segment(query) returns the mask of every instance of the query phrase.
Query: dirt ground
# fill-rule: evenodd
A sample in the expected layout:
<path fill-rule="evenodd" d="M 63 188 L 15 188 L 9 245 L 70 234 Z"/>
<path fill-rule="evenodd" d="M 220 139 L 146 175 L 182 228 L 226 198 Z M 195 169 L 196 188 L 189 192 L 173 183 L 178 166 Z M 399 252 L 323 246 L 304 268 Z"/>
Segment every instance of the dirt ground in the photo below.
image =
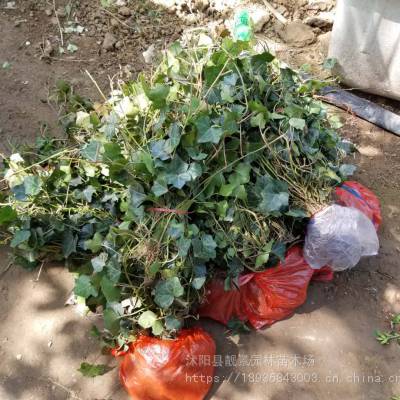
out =
<path fill-rule="evenodd" d="M 358 166 L 356 178 L 380 196 L 384 221 L 379 233 L 381 245 L 379 256 L 363 260 L 354 270 L 337 275 L 332 283 L 312 284 L 306 304 L 292 317 L 261 331 L 229 338 L 221 325 L 208 321 L 199 322 L 214 335 L 224 366 L 218 368 L 214 386 L 208 398 L 214 400 L 368 400 L 390 400 L 393 395 L 400 395 L 400 346 L 395 343 L 383 347 L 374 338 L 374 330 L 390 330 L 389 318 L 394 313 L 400 313 L 400 138 L 345 113 L 340 112 L 346 123 L 341 133 L 356 144 L 358 150 L 354 161 Z M 118 74 L 124 78 L 135 75 L 146 66 L 142 53 L 154 42 L 159 49 L 180 35 L 183 29 L 194 26 L 201 21 L 220 21 L 223 14 L 205 8 L 195 15 L 197 19 L 182 17 L 182 7 L 176 13 L 149 2 L 130 1 L 131 17 L 117 15 L 118 20 L 100 9 L 98 0 L 83 0 L 79 2 L 53 1 L 15 1 L 15 9 L 6 8 L 9 2 L 0 0 L 0 123 L 1 151 L 9 151 L 15 143 L 32 140 L 41 131 L 49 129 L 58 135 L 57 109 L 49 99 L 53 87 L 58 79 L 71 80 L 80 92 L 97 100 L 100 96 L 84 70 L 89 71 L 104 92 L 109 90 L 108 76 Z M 98 344 L 88 333 L 95 319 L 92 315 L 82 317 L 74 307 L 64 305 L 73 288 L 73 277 L 60 266 L 47 266 L 41 271 L 27 272 L 15 267 L 7 268 L 7 249 L 1 249 L 0 288 L 0 400 L 128 400 L 118 381 L 117 361 L 100 355 Z M 287 61 L 297 65 L 309 62 L 316 69 L 326 54 L 326 31 L 315 31 L 315 41 L 306 47 L 281 47 L 279 53 Z M 77 4 L 75 19 L 89 30 L 84 34 L 65 35 L 64 40 L 79 47 L 75 53 L 58 54 L 60 39 L 54 7 Z M 92 379 L 84 378 L 76 371 L 82 361 L 106 363 L 116 368 L 104 376 Z M 296 11 L 295 2 L 282 0 L 277 2 L 287 10 L 280 9 L 289 19 Z M 111 32 L 116 40 L 111 51 L 104 50 L 104 35 Z M 283 43 L 269 24 L 264 31 L 279 44 Z M 296 12 L 301 16 L 308 11 L 303 7 Z M 69 18 L 60 13 L 58 22 Z M 399 104 L 391 103 L 395 110 L 400 111 Z"/>

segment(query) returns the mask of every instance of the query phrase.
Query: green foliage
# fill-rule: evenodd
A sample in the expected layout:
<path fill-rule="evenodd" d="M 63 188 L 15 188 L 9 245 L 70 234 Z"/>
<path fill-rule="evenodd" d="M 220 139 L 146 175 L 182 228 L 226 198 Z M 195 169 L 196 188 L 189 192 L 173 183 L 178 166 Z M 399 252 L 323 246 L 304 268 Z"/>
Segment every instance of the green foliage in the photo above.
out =
<path fill-rule="evenodd" d="M 382 345 L 387 345 L 391 343 L 392 341 L 396 341 L 399 345 L 400 343 L 400 334 L 398 331 L 397 327 L 400 323 L 400 314 L 394 316 L 391 320 L 391 330 L 389 331 L 384 332 L 377 330 L 375 333 L 376 340 Z"/>
<path fill-rule="evenodd" d="M 90 310 L 103 310 L 104 324 L 103 339 L 111 345 L 123 346 L 142 329 L 150 329 L 154 335 L 171 336 L 181 327 L 196 303 L 202 298 L 207 281 L 216 273 L 225 274 L 227 288 L 231 287 L 240 273 L 247 270 L 260 271 L 273 265 L 284 257 L 285 250 L 303 230 L 309 216 L 324 204 L 333 188 L 352 168 L 341 164 L 346 148 L 334 128 L 340 123 L 329 118 L 322 104 L 312 94 L 324 83 L 302 79 L 295 71 L 283 66 L 268 51 L 257 55 L 250 44 L 226 39 L 210 45 L 191 43 L 183 48 L 178 42 L 165 52 L 160 65 L 152 75 L 127 83 L 104 104 L 93 106 L 72 92 L 72 88 L 63 81 L 58 84 L 58 99 L 65 104 L 66 115 L 61 119 L 69 137 L 64 141 L 41 138 L 33 148 L 4 160 L 4 181 L 8 186 L 1 194 L 0 222 L 20 264 L 30 269 L 49 259 L 64 260 L 76 277 L 74 291 Z"/>
<path fill-rule="evenodd" d="M 106 365 L 100 364 L 91 364 L 84 362 L 83 362 L 78 370 L 84 377 L 92 378 L 94 377 L 103 375 L 112 370 L 113 368 Z"/>

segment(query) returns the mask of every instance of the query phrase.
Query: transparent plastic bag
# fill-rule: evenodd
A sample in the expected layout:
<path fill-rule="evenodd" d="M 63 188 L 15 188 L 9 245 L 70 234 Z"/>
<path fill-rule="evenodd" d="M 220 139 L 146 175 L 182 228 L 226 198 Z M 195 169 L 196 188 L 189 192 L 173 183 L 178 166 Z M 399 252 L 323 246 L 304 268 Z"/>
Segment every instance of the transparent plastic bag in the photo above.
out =
<path fill-rule="evenodd" d="M 352 207 L 343 207 L 339 205 L 331 205 L 315 215 L 310 221 L 307 230 L 304 249 L 304 257 L 311 267 L 315 269 L 328 265 L 335 271 L 340 271 L 352 268 L 359 262 L 362 256 L 370 256 L 378 254 L 379 246 L 379 242 L 375 228 L 371 221 L 367 216 L 357 209 Z"/>

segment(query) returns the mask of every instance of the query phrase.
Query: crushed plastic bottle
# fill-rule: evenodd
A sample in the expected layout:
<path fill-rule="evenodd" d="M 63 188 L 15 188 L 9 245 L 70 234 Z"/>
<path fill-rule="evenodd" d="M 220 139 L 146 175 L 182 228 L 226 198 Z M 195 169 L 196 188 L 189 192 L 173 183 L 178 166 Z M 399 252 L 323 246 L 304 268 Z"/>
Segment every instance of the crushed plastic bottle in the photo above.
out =
<path fill-rule="evenodd" d="M 253 36 L 253 31 L 252 27 L 251 18 L 247 10 L 243 10 L 238 12 L 235 16 L 233 34 L 235 40 L 244 41 L 250 41 Z"/>

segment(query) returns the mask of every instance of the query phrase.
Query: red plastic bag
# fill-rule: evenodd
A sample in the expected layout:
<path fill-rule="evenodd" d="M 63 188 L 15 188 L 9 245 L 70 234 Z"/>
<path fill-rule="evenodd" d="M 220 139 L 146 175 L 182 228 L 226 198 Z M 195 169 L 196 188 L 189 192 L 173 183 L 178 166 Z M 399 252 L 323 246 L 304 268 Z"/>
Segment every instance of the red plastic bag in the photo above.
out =
<path fill-rule="evenodd" d="M 207 317 L 220 322 L 225 325 L 233 318 L 236 318 L 243 321 L 247 321 L 247 316 L 242 305 L 241 294 L 240 287 L 244 285 L 248 280 L 252 278 L 252 273 L 239 278 L 239 288 L 233 288 L 229 291 L 224 291 L 224 280 L 216 279 L 210 282 L 207 287 L 205 298 L 200 306 L 198 310 L 200 316 Z"/>
<path fill-rule="evenodd" d="M 335 192 L 337 199 L 337 203 L 342 206 L 353 207 L 364 213 L 373 223 L 376 229 L 381 225 L 382 219 L 379 200 L 373 192 L 358 182 L 352 181 L 346 181 L 341 186 L 336 188 Z"/>
<path fill-rule="evenodd" d="M 272 324 L 293 314 L 294 310 L 303 304 L 306 299 L 309 283 L 314 272 L 305 261 L 300 247 L 293 247 L 288 252 L 284 261 L 279 263 L 277 267 L 266 270 L 262 272 L 253 274 L 253 278 L 243 287 L 242 294 L 242 303 L 249 321 L 257 330 L 266 325 Z"/>
<path fill-rule="evenodd" d="M 294 312 L 294 310 L 305 302 L 309 283 L 315 271 L 308 266 L 303 257 L 301 247 L 293 247 L 288 252 L 284 261 L 278 264 L 278 266 L 259 273 L 252 273 L 241 276 L 239 282 L 239 290 L 224 291 L 222 282 L 213 282 L 209 285 L 205 301 L 199 310 L 200 316 L 209 317 L 225 324 L 234 316 L 244 321 L 249 321 L 257 330 L 289 316 Z"/>
<path fill-rule="evenodd" d="M 141 335 L 131 346 L 129 353 L 125 355 L 120 367 L 120 379 L 133 400 L 203 400 L 212 386 L 214 374 L 214 367 L 213 362 L 216 349 L 215 343 L 211 336 L 200 328 L 182 330 L 176 340 L 165 340 Z"/>
<path fill-rule="evenodd" d="M 312 278 L 312 281 L 321 282 L 329 282 L 333 280 L 334 276 L 334 272 L 331 267 L 327 266 L 312 271 L 314 271 Z"/>

